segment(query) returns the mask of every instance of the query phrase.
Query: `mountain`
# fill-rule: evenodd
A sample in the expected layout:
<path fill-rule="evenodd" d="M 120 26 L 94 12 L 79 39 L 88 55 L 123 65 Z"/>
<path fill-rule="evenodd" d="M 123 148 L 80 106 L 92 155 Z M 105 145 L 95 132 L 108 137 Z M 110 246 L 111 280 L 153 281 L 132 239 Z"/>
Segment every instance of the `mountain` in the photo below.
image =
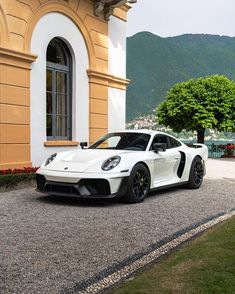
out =
<path fill-rule="evenodd" d="M 230 78 L 235 80 L 235 38 L 224 36 L 198 34 L 194 35 L 190 34 L 173 37 L 163 38 L 148 32 L 141 32 L 127 39 L 127 76 L 131 81 L 127 91 L 127 122 L 141 114 L 151 113 L 156 106 L 165 99 L 167 91 L 177 82 L 185 81 L 191 78 L 216 74 L 222 74 Z"/>

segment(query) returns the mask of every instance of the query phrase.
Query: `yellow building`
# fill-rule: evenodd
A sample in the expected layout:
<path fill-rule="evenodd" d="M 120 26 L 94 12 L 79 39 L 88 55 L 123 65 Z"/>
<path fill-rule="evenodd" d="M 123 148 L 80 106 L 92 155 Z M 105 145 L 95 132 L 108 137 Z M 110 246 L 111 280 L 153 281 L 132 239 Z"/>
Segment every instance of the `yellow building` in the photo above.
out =
<path fill-rule="evenodd" d="M 124 0 L 0 0 L 0 169 L 13 168 L 39 165 L 49 154 L 78 147 L 78 141 L 87 141 L 91 143 L 108 131 L 113 131 L 125 128 L 125 92 L 128 81 L 126 77 L 126 27 L 127 13 L 130 6 Z"/>

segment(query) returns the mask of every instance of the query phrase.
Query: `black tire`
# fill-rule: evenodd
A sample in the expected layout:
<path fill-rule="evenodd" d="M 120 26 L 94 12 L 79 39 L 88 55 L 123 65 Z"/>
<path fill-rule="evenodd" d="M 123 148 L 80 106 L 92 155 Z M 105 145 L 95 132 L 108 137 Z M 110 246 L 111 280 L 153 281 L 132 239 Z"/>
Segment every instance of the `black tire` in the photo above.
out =
<path fill-rule="evenodd" d="M 189 180 L 187 184 L 187 187 L 191 189 L 196 189 L 200 187 L 203 181 L 204 171 L 204 166 L 202 161 L 201 158 L 197 157 L 193 160 L 191 167 L 189 176 Z"/>
<path fill-rule="evenodd" d="M 131 172 L 128 183 L 127 192 L 125 199 L 128 203 L 139 203 L 143 201 L 148 195 L 150 188 L 150 177 L 148 169 L 142 164 L 140 163 L 134 166 Z"/>

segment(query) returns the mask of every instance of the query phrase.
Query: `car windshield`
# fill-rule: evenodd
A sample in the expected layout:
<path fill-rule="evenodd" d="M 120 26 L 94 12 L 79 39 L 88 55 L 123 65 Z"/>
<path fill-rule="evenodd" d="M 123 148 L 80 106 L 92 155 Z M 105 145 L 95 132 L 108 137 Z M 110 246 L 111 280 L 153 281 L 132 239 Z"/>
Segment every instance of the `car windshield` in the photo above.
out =
<path fill-rule="evenodd" d="M 122 132 L 118 133 L 111 133 L 106 135 L 88 148 L 91 149 L 109 149 L 124 150 L 141 151 L 145 151 L 147 147 L 148 143 L 150 139 L 150 135 L 148 134 L 133 132 L 134 133 L 129 132 L 125 132 L 121 133 Z"/>

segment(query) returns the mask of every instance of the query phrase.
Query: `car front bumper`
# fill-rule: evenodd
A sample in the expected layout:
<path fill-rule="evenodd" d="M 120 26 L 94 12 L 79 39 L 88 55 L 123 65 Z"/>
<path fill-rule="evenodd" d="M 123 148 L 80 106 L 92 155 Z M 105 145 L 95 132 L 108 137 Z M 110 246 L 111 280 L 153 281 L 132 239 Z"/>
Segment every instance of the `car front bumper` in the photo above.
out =
<path fill-rule="evenodd" d="M 66 178 L 63 178 L 55 176 L 49 176 L 38 173 L 36 174 L 37 186 L 37 191 L 47 194 L 52 195 L 65 196 L 69 196 L 81 198 L 112 198 L 120 196 L 124 196 L 127 192 L 128 176 L 121 177 L 101 178 L 95 178 L 93 174 L 90 178 L 76 178 L 76 180 L 70 177 Z"/>

